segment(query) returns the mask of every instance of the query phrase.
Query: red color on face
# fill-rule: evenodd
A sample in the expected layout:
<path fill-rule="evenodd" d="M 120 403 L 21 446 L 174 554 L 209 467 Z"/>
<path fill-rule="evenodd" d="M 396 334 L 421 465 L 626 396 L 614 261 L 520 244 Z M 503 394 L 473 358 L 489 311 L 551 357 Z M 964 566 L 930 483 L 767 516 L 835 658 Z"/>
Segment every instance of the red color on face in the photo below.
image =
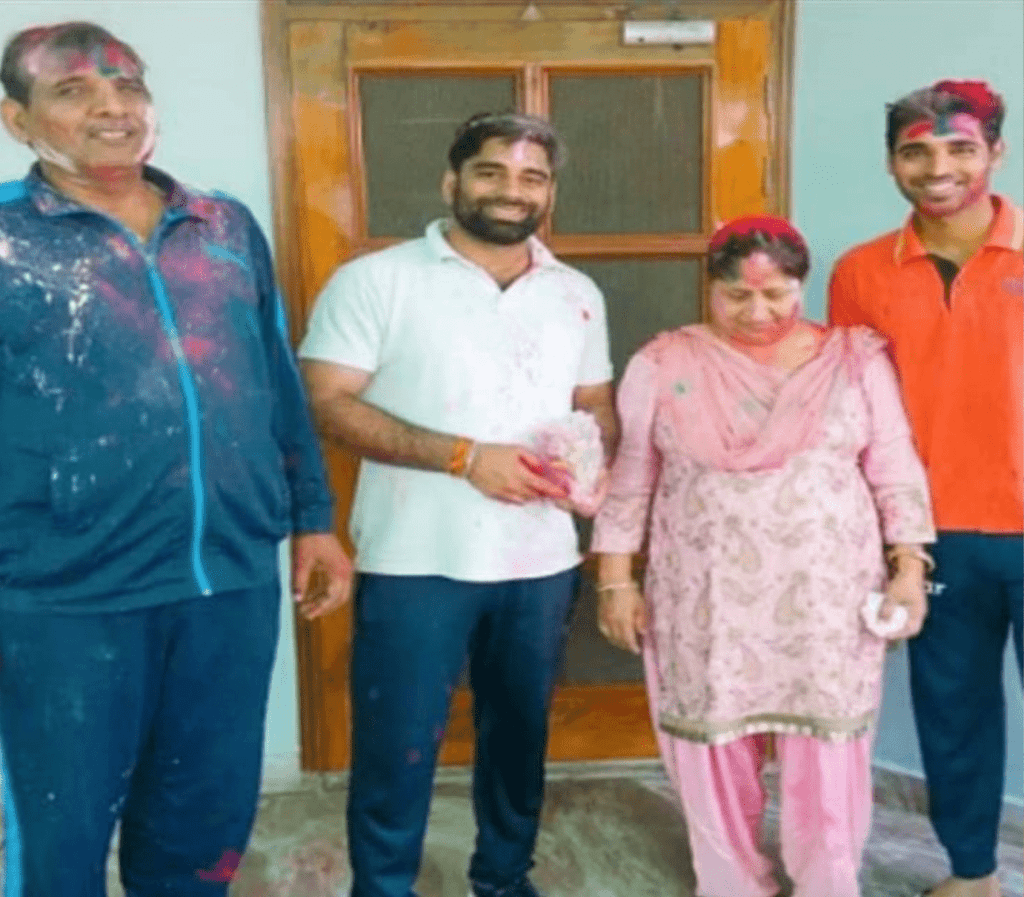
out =
<path fill-rule="evenodd" d="M 992 170 L 999 157 L 1001 147 L 989 147 L 980 121 L 972 115 L 958 113 L 946 118 L 926 119 L 911 123 L 899 133 L 894 151 L 890 159 L 890 169 L 900 190 L 921 214 L 933 218 L 949 217 L 973 206 L 987 197 Z"/>
<path fill-rule="evenodd" d="M 915 140 L 928 135 L 933 135 L 940 138 L 957 134 L 963 137 L 984 142 L 985 139 L 981 123 L 974 117 L 965 113 L 956 113 L 947 119 L 939 121 L 928 118 L 908 125 L 898 137 L 897 144 L 906 141 Z M 942 125 L 949 126 L 947 131 Z M 936 134 L 937 125 L 940 126 Z"/>
<path fill-rule="evenodd" d="M 765 252 L 753 252 L 741 261 L 739 275 L 734 281 L 716 280 L 711 284 L 710 303 L 712 329 L 724 338 L 741 346 L 769 347 L 779 342 L 793 330 L 801 318 L 802 305 L 799 281 L 783 273 Z"/>
<path fill-rule="evenodd" d="M 924 119 L 908 126 L 907 126 L 904 132 L 905 139 L 915 139 L 923 135 L 931 133 L 935 123 L 930 119 Z"/>
<path fill-rule="evenodd" d="M 740 276 L 747 284 L 755 289 L 763 291 L 770 278 L 779 273 L 778 269 L 766 253 L 755 252 L 742 260 L 740 264 Z"/>

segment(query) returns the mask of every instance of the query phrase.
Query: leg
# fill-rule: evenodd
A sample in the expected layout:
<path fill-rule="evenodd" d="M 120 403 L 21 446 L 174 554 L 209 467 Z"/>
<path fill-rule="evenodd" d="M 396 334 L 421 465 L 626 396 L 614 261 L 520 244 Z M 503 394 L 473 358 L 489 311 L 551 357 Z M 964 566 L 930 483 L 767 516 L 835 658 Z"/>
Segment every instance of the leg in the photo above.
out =
<path fill-rule="evenodd" d="M 531 866 L 542 804 L 550 702 L 567 635 L 567 623 L 578 580 L 575 569 L 552 576 L 491 585 L 493 601 L 471 645 L 470 675 L 473 692 L 477 742 L 472 793 L 479 835 L 470 867 L 470 879 L 479 890 L 502 888 L 524 876 Z"/>
<path fill-rule="evenodd" d="M 393 576 L 361 574 L 355 600 L 355 628 L 351 666 L 352 730 L 352 758 L 347 816 L 350 860 L 353 873 L 352 897 L 410 897 L 420 864 L 438 747 L 442 739 L 452 693 L 464 665 L 470 632 L 475 623 L 482 586 L 431 576 Z"/>
<path fill-rule="evenodd" d="M 127 613 L 79 615 L 0 613 L 0 736 L 3 742 L 6 825 L 7 829 L 6 886 L 10 897 L 101 897 L 106 894 L 105 871 L 111 835 L 126 796 L 150 702 L 145 674 L 147 610 Z"/>
<path fill-rule="evenodd" d="M 1003 584 L 985 569 L 992 549 L 1002 537 L 968 533 L 941 533 L 935 548 L 935 589 L 922 633 L 909 643 L 914 711 L 929 790 L 931 820 L 941 843 L 950 855 L 954 876 L 966 879 L 987 877 L 995 871 L 997 832 L 1002 799 L 1005 755 L 1005 714 L 1003 688 L 1003 656 L 1009 622 Z"/>
<path fill-rule="evenodd" d="M 843 742 L 830 742 L 806 736 L 784 735 L 777 738 L 780 767 L 781 816 L 780 825 L 784 863 L 795 884 L 794 897 L 859 897 L 858 874 L 870 826 L 872 799 L 871 764 L 871 739 L 869 735 Z"/>
<path fill-rule="evenodd" d="M 996 546 L 999 551 L 993 558 L 997 565 L 996 573 L 1003 580 L 1004 599 L 1010 621 L 1016 658 L 1022 681 L 1024 681 L 1024 647 L 1021 640 L 1024 635 L 1024 538 L 1012 536 L 997 538 Z"/>
<path fill-rule="evenodd" d="M 128 897 L 214 897 L 225 894 L 247 844 L 256 809 L 259 788 L 267 695 L 277 640 L 281 597 L 280 587 L 278 583 L 160 607 L 160 635 L 164 649 L 152 660 L 159 671 L 160 688 L 151 726 L 134 774 L 122 822 L 120 855 L 122 877 Z"/>
<path fill-rule="evenodd" d="M 686 820 L 689 840 L 699 892 L 704 897 L 769 897 L 778 893 L 779 887 L 772 874 L 772 865 L 760 850 L 762 819 L 767 797 L 760 778 L 769 739 L 763 735 L 748 736 L 720 746 L 698 744 L 666 734 L 658 725 L 658 681 L 656 648 L 649 634 L 642 643 L 645 677 L 652 722 L 668 777 L 679 796 Z"/>
<path fill-rule="evenodd" d="M 662 755 L 673 770 L 686 820 L 698 890 L 702 897 L 769 897 L 778 893 L 778 886 L 772 875 L 771 864 L 760 850 L 760 828 L 766 798 L 760 778 L 768 737 L 755 735 L 741 738 L 724 745 L 703 745 L 668 736 L 661 736 Z"/>

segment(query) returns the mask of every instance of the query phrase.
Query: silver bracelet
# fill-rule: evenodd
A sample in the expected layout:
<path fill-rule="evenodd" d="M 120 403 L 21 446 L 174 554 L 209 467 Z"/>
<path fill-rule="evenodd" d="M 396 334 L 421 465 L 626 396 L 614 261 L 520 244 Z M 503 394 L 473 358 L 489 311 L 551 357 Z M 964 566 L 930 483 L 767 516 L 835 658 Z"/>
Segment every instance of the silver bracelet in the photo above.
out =
<path fill-rule="evenodd" d="M 922 548 L 917 547 L 913 548 L 901 548 L 891 547 L 886 552 L 886 558 L 889 563 L 895 565 L 898 558 L 902 556 L 914 557 L 922 561 L 924 565 L 926 574 L 930 574 L 934 571 L 936 566 L 934 561 L 930 554 Z"/>

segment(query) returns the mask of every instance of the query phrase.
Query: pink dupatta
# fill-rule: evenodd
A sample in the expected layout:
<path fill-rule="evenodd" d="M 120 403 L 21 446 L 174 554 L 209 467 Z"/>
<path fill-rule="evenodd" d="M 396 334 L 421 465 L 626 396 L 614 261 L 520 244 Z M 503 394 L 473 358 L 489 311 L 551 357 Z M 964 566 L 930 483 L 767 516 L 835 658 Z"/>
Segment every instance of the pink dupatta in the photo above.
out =
<path fill-rule="evenodd" d="M 884 339 L 865 328 L 830 330 L 815 356 L 791 372 L 763 365 L 737 351 L 698 324 L 661 335 L 654 347 L 662 380 L 659 391 L 663 401 L 670 403 L 672 421 L 684 454 L 709 467 L 725 471 L 750 472 L 777 469 L 795 455 L 814 447 L 822 438 L 822 420 L 837 377 L 844 373 L 856 378 L 866 358 L 884 348 Z"/>

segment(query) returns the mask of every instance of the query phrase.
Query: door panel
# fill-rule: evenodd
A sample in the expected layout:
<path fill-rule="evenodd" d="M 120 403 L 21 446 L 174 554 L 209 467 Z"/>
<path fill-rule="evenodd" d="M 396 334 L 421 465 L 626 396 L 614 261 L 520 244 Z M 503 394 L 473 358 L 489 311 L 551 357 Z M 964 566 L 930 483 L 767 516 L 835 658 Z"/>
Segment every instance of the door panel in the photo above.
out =
<path fill-rule="evenodd" d="M 509 109 L 516 107 L 517 72 L 484 75 L 464 73 L 359 74 L 358 85 L 363 164 L 366 174 L 367 199 L 366 208 L 368 237 L 418 237 L 430 221 L 446 214 L 438 187 L 448 145 L 456 126 L 474 110 Z"/>
<path fill-rule="evenodd" d="M 702 231 L 703 210 L 703 119 L 704 71 L 685 71 L 664 73 L 552 74 L 549 80 L 550 116 L 569 146 L 570 163 L 559 176 L 558 199 L 553 217 L 553 233 L 682 233 Z"/>
<path fill-rule="evenodd" d="M 591 276 L 600 286 L 605 298 L 609 327 L 610 348 L 614 371 L 620 377 L 630 356 L 655 334 L 688 323 L 699 322 L 702 317 L 701 286 L 702 278 L 700 262 L 694 258 L 608 259 L 572 258 L 570 263 Z"/>
<path fill-rule="evenodd" d="M 532 2 L 382 4 L 266 2 L 263 9 L 274 186 L 278 265 L 297 338 L 319 290 L 335 266 L 352 257 L 419 233 L 427 221 L 444 213 L 437 191 L 454 125 L 475 112 L 513 107 L 551 117 L 566 137 L 569 149 L 553 220 L 542 234 L 554 251 L 595 279 L 606 295 L 612 354 L 617 376 L 630 355 L 656 332 L 700 319 L 702 306 L 701 254 L 716 223 L 734 214 L 785 210 L 786 137 L 791 9 L 790 0 L 685 0 L 686 16 L 718 18 L 716 43 L 706 46 L 623 46 L 621 35 L 623 9 L 594 3 Z M 585 582 L 577 606 L 566 664 L 552 711 L 551 757 L 562 760 L 649 756 L 656 752 L 637 661 L 605 645 L 595 633 L 593 585 Z M 340 770 L 349 764 L 347 670 L 352 625 L 348 612 L 311 623 L 297 619 L 303 767 Z M 472 755 L 471 697 L 461 690 L 455 697 L 441 762 L 465 763 Z M 358 461 L 344 451 L 329 447 L 327 454 L 343 532 Z M 671 11 L 647 4 L 643 16 L 668 18 Z"/>

